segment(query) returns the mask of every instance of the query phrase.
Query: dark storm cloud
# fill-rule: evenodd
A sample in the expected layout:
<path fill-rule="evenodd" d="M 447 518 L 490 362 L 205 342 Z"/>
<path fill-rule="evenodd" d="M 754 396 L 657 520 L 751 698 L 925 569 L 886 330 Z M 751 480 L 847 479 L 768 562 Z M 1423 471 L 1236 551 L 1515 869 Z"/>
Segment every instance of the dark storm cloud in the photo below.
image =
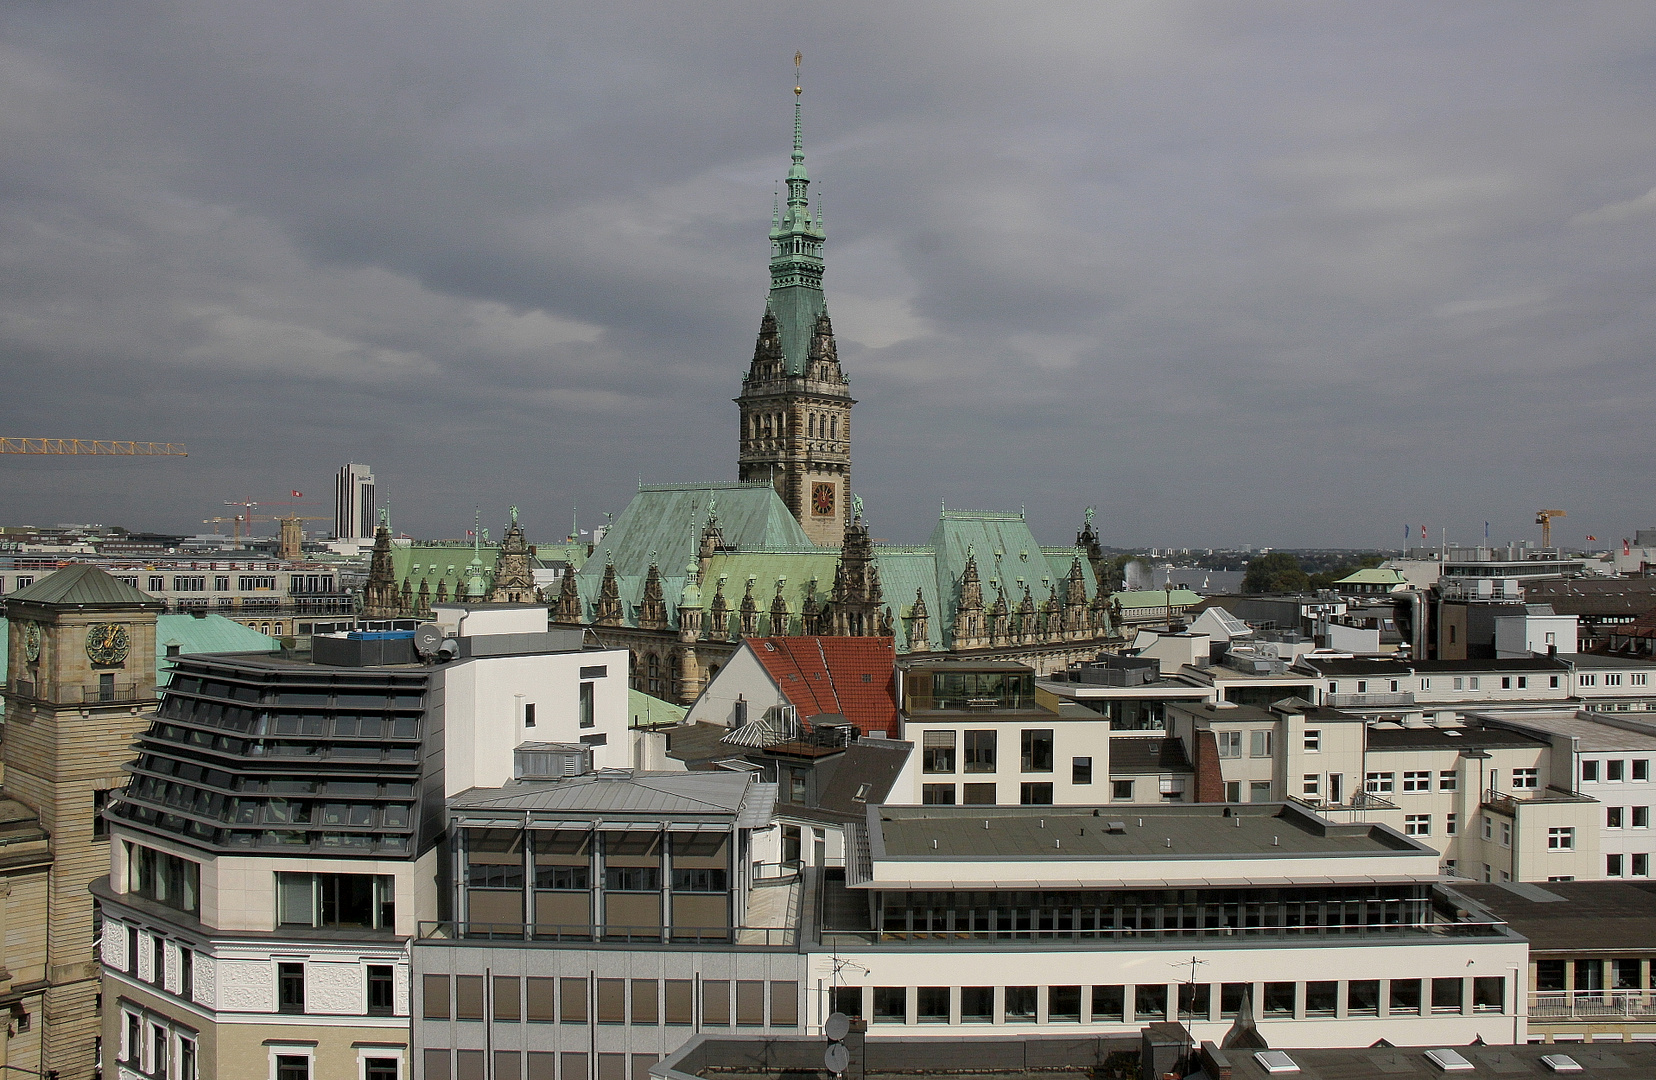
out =
<path fill-rule="evenodd" d="M 1095 502 L 1109 543 L 1395 543 L 1403 522 L 1521 537 L 1536 506 L 1567 506 L 1574 531 L 1616 537 L 1656 520 L 1641 448 L 1656 393 L 1656 14 L 1640 5 L 1032 5 L 382 5 L 221 3 L 11 5 L 0 16 L 0 401 L 0 433 L 187 440 L 189 460 L 7 459 L 0 489 L 9 521 L 103 520 L 150 528 L 189 528 L 231 499 L 303 489 L 325 513 L 332 470 L 347 459 L 373 463 L 400 529 L 458 536 L 479 502 L 493 519 L 516 501 L 539 536 L 622 507 L 635 481 L 732 478 L 737 393 L 763 301 L 769 198 L 786 166 L 792 50 L 806 51 L 808 164 L 826 199 L 830 304 L 857 397 L 856 480 L 881 536 L 923 537 L 938 504 L 1028 509 L 1040 533 L 1061 540 Z"/>

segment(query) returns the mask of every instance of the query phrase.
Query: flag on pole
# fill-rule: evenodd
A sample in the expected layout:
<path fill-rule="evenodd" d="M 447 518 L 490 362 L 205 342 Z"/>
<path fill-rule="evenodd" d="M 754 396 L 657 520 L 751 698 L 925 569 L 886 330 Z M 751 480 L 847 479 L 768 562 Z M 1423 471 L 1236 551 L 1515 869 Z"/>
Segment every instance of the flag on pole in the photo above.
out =
<path fill-rule="evenodd" d="M 1411 531 L 1411 526 L 1405 523 L 1404 530 L 1404 539 L 1406 540 L 1410 537 Z"/>
<path fill-rule="evenodd" d="M 295 490 L 291 490 L 290 493 L 292 497 L 297 498 L 302 498 L 302 492 Z"/>
<path fill-rule="evenodd" d="M 1484 538 L 1486 542 L 1490 539 L 1490 524 L 1487 520 L 1484 524 Z"/>
<path fill-rule="evenodd" d="M 1596 542 L 1597 538 L 1592 535 L 1587 535 L 1586 540 L 1590 542 Z"/>
<path fill-rule="evenodd" d="M 1628 538 L 1624 538 L 1622 543 L 1623 547 L 1623 555 L 1630 555 L 1630 541 Z"/>
<path fill-rule="evenodd" d="M 1426 526 L 1422 525 L 1419 528 L 1419 533 L 1422 544 L 1427 541 L 1428 534 Z"/>

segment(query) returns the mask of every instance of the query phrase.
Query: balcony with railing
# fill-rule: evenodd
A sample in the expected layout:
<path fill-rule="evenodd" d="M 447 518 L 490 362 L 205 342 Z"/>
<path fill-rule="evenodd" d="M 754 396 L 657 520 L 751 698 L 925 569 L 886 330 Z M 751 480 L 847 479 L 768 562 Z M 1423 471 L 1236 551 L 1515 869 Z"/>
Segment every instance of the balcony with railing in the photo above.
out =
<path fill-rule="evenodd" d="M 446 921 L 421 921 L 418 927 L 418 937 L 423 940 L 485 941 L 536 944 L 592 943 L 629 944 L 728 944 L 777 947 L 794 946 L 797 939 L 797 929 L 793 927 L 736 927 L 638 926 L 578 924 L 567 925 Z"/>
<path fill-rule="evenodd" d="M 95 686 L 77 685 L 57 688 L 56 695 L 51 693 L 51 688 L 30 680 L 12 679 L 8 688 L 12 695 L 42 703 L 68 705 L 130 703 L 148 699 L 141 697 L 136 683 L 127 683 Z"/>
<path fill-rule="evenodd" d="M 1570 991 L 1531 991 L 1529 998 L 1529 1017 L 1532 1023 L 1544 1023 L 1556 1021 L 1656 1021 L 1656 990 L 1574 990 Z"/>
<path fill-rule="evenodd" d="M 1416 702 L 1413 692 L 1388 692 L 1386 693 L 1329 693 L 1325 701 L 1330 708 L 1412 708 Z"/>

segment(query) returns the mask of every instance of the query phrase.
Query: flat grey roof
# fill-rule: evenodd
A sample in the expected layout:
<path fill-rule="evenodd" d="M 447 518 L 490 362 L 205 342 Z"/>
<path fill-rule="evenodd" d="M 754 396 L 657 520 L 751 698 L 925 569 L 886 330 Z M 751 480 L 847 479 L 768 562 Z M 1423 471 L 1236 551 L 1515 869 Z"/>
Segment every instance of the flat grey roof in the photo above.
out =
<path fill-rule="evenodd" d="M 1062 861 L 1204 855 L 1239 856 L 1416 854 L 1424 849 L 1396 833 L 1373 824 L 1335 824 L 1286 804 L 1102 806 L 1098 807 L 882 807 L 870 812 L 879 832 L 871 835 L 875 857 L 958 859 L 1044 859 Z M 1123 822 L 1124 830 L 1110 832 L 1110 823 Z"/>
<path fill-rule="evenodd" d="M 1647 660 L 1590 654 L 1568 654 L 1566 659 L 1578 669 L 1597 670 L 1647 670 L 1656 669 L 1656 662 Z"/>
<path fill-rule="evenodd" d="M 1368 730 L 1368 747 L 1373 750 L 1412 749 L 1452 749 L 1517 748 L 1546 746 L 1545 740 L 1524 733 L 1501 728 L 1485 728 L 1475 727 L 1453 728 L 1420 727 L 1394 728 L 1377 725 Z"/>
<path fill-rule="evenodd" d="M 1612 881 L 1592 881 L 1489 884 L 1455 880 L 1450 888 L 1509 924 L 1517 932 L 1530 940 L 1532 952 L 1639 954 L 1656 949 L 1656 884 Z"/>
<path fill-rule="evenodd" d="M 1568 712 L 1558 711 L 1500 714 L 1497 722 L 1509 724 L 1576 738 L 1581 751 L 1645 751 L 1656 752 L 1656 731 L 1634 731 L 1591 720 L 1572 709 Z"/>
<path fill-rule="evenodd" d="M 743 827 L 767 825 L 777 796 L 775 784 L 754 783 L 746 772 L 635 772 L 628 770 L 605 770 L 596 773 L 554 780 L 514 780 L 498 788 L 472 788 L 449 799 L 450 813 L 486 818 L 493 812 L 514 815 L 538 813 L 645 816 L 735 816 Z"/>

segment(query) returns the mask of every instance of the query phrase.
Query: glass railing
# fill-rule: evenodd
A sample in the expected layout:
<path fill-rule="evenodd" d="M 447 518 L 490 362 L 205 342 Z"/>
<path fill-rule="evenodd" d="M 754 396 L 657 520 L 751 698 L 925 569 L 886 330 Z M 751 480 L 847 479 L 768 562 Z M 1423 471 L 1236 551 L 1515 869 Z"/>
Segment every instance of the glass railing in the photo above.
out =
<path fill-rule="evenodd" d="M 1251 926 L 1073 929 L 1033 929 L 965 930 L 923 929 L 853 930 L 823 929 L 823 945 L 839 943 L 860 945 L 938 943 L 991 945 L 1045 942 L 1060 946 L 1070 943 L 1109 941 L 1123 944 L 1204 942 L 1208 944 L 1239 943 L 1262 940 L 1338 939 L 1342 942 L 1439 939 L 1497 938 L 1508 934 L 1505 922 L 1445 922 L 1421 924 L 1411 923 L 1287 926 Z"/>
<path fill-rule="evenodd" d="M 418 928 L 418 938 L 431 940 L 506 941 L 545 943 L 584 942 L 635 944 L 723 944 L 770 946 L 790 946 L 796 943 L 796 929 L 787 927 L 689 927 L 631 926 L 580 924 L 536 924 L 451 921 L 421 921 Z"/>

